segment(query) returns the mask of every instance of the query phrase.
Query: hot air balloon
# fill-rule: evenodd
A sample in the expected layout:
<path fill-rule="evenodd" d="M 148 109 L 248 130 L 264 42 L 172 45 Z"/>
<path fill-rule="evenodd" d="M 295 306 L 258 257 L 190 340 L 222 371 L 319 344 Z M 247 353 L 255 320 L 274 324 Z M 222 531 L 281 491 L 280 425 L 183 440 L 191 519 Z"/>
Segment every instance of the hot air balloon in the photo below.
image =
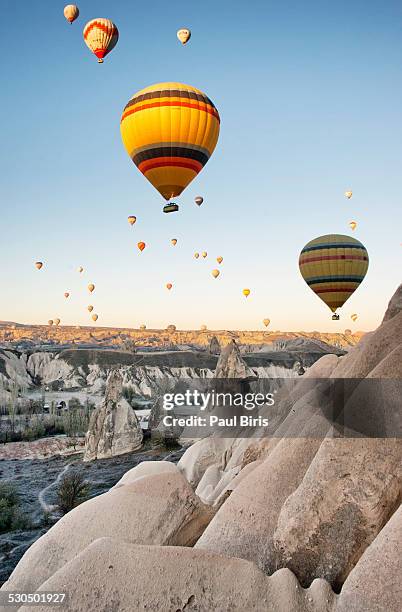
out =
<path fill-rule="evenodd" d="M 128 221 L 131 226 L 133 226 L 136 222 L 137 219 L 136 218 L 134 215 L 130 215 L 129 217 L 128 215 Z"/>
<path fill-rule="evenodd" d="M 54 320 L 54 324 L 57 326 L 59 326 L 61 321 L 59 318 L 57 318 Z"/>
<path fill-rule="evenodd" d="M 351 318 L 353 321 L 354 322 L 357 320 L 358 316 L 357 314 L 353 314 L 352 313 Z"/>
<path fill-rule="evenodd" d="M 194 256 L 197 260 L 199 258 L 199 254 L 197 251 L 194 255 Z"/>
<path fill-rule="evenodd" d="M 263 323 L 265 327 L 268 327 L 269 323 L 270 325 L 270 320 L 269 318 L 265 318 L 264 320 L 263 318 Z"/>
<path fill-rule="evenodd" d="M 144 242 L 138 242 L 138 245 L 137 243 L 138 248 L 141 252 L 145 249 L 146 245 Z"/>
<path fill-rule="evenodd" d="M 54 320 L 49 320 L 48 323 L 49 326 L 52 326 L 54 322 L 52 321 Z"/>
<path fill-rule="evenodd" d="M 299 266 L 302 277 L 312 290 L 330 309 L 333 313 L 344 304 L 362 282 L 368 269 L 369 258 L 366 250 L 362 243 L 351 237 L 344 235 L 331 234 L 318 237 L 307 243 L 300 253 Z"/>
<path fill-rule="evenodd" d="M 146 330 L 146 325 L 142 324 L 141 326 L 140 324 L 140 330 L 142 331 Z"/>
<path fill-rule="evenodd" d="M 90 50 L 95 54 L 98 59 L 98 63 L 103 63 L 105 56 L 116 46 L 119 36 L 118 30 L 114 23 L 108 19 L 101 18 L 97 18 L 88 22 L 85 26 L 83 32 L 84 41 Z"/>
<path fill-rule="evenodd" d="M 84 268 L 81 266 L 78 267 L 78 272 L 81 273 L 84 271 Z"/>
<path fill-rule="evenodd" d="M 64 9 L 64 15 L 67 21 L 71 22 L 69 23 L 71 24 L 78 18 L 79 14 L 79 10 L 77 6 L 72 4 L 68 5 L 66 5 Z"/>
<path fill-rule="evenodd" d="M 204 200 L 203 201 L 203 197 L 199 196 L 196 196 L 194 202 L 195 200 L 195 203 L 199 206 L 201 206 Z"/>
<path fill-rule="evenodd" d="M 92 317 L 92 319 L 95 323 L 98 319 L 98 315 L 97 314 L 93 314 Z"/>
<path fill-rule="evenodd" d="M 95 287 L 95 285 L 91 283 L 88 285 L 88 289 L 91 294 L 94 291 Z"/>
<path fill-rule="evenodd" d="M 221 264 L 223 260 L 223 257 L 219 256 L 218 255 L 217 260 L 218 264 Z"/>
<path fill-rule="evenodd" d="M 207 327 L 204 323 L 202 326 L 201 324 L 201 328 L 200 326 L 201 331 L 206 331 L 207 329 Z"/>
<path fill-rule="evenodd" d="M 88 311 L 91 312 L 93 311 L 94 307 L 91 305 L 90 304 L 87 308 Z"/>
<path fill-rule="evenodd" d="M 351 191 L 346 191 L 344 194 L 347 199 L 351 199 L 353 194 L 353 192 Z"/>
<path fill-rule="evenodd" d="M 69 297 L 70 293 L 69 292 L 65 292 L 64 295 L 65 298 L 67 299 Z"/>
<path fill-rule="evenodd" d="M 190 40 L 191 36 L 191 32 L 190 30 L 186 28 L 182 28 L 177 31 L 177 37 L 180 42 L 184 45 Z"/>
<path fill-rule="evenodd" d="M 219 276 L 220 272 L 218 269 L 214 269 L 213 271 L 212 269 L 212 275 L 215 279 L 216 278 Z"/>
<path fill-rule="evenodd" d="M 202 252 L 202 257 L 205 258 L 207 257 L 207 252 Z"/>
<path fill-rule="evenodd" d="M 171 242 L 171 243 L 174 247 L 177 243 L 177 239 L 172 239 Z"/>
<path fill-rule="evenodd" d="M 43 266 L 43 262 L 37 261 L 36 263 L 35 261 L 35 266 L 39 271 Z"/>
<path fill-rule="evenodd" d="M 247 298 L 250 294 L 251 293 L 250 289 L 246 288 L 244 289 L 243 290 L 243 295 Z"/>
<path fill-rule="evenodd" d="M 352 334 L 352 330 L 350 329 L 345 329 L 344 332 L 345 335 L 350 335 Z"/>
<path fill-rule="evenodd" d="M 171 290 L 173 285 L 171 283 L 167 283 L 166 286 L 167 289 L 170 290 Z"/>
<path fill-rule="evenodd" d="M 357 222 L 353 221 L 352 220 L 349 224 L 349 226 L 352 230 L 353 231 L 355 230 L 357 226 Z"/>
<path fill-rule="evenodd" d="M 173 82 L 168 82 L 150 86 L 136 93 L 125 107 L 121 120 L 121 136 L 128 154 L 136 166 L 167 201 L 181 194 L 207 163 L 215 148 L 219 136 L 220 120 L 217 109 L 208 97 L 201 91 L 191 86 Z M 163 208 L 166 213 L 178 210 L 177 204 L 171 203 Z"/>

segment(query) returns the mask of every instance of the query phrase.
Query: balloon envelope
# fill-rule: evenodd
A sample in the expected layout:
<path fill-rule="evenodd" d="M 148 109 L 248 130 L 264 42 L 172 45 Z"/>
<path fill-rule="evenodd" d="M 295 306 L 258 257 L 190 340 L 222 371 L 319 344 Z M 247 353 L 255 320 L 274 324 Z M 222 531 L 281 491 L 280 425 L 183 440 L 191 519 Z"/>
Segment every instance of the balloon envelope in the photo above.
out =
<path fill-rule="evenodd" d="M 139 242 L 137 245 L 139 250 L 142 252 L 145 249 L 146 245 L 144 242 Z"/>
<path fill-rule="evenodd" d="M 96 322 L 98 320 L 98 316 L 97 314 L 93 314 L 92 316 L 92 320 Z"/>
<path fill-rule="evenodd" d="M 49 320 L 48 323 L 49 326 L 52 326 L 54 322 L 52 321 L 54 320 Z"/>
<path fill-rule="evenodd" d="M 94 291 L 95 287 L 95 285 L 91 283 L 88 285 L 88 289 L 91 294 Z"/>
<path fill-rule="evenodd" d="M 177 243 L 177 239 L 172 239 L 171 242 L 171 243 L 174 247 Z"/>
<path fill-rule="evenodd" d="M 220 272 L 218 269 L 214 269 L 212 272 L 212 276 L 215 278 L 217 278 L 219 276 Z"/>
<path fill-rule="evenodd" d="M 184 45 L 188 42 L 191 37 L 191 32 L 190 30 L 186 28 L 182 28 L 177 31 L 177 37 L 182 44 Z"/>
<path fill-rule="evenodd" d="M 269 323 L 270 325 L 270 320 L 269 318 L 265 318 L 264 320 L 263 318 L 263 323 L 265 327 L 268 327 Z"/>
<path fill-rule="evenodd" d="M 35 267 L 39 270 L 43 267 L 43 262 L 38 261 L 38 262 L 35 263 Z"/>
<path fill-rule="evenodd" d="M 217 260 L 218 264 L 221 264 L 223 260 L 223 257 L 219 256 L 218 255 Z"/>
<path fill-rule="evenodd" d="M 79 10 L 77 6 L 72 4 L 68 5 L 66 5 L 64 9 L 64 15 L 67 21 L 71 22 L 72 23 L 78 18 L 79 14 Z"/>
<path fill-rule="evenodd" d="M 243 294 L 246 298 L 247 297 L 249 296 L 251 292 L 250 289 L 246 288 L 244 289 L 243 290 Z"/>
<path fill-rule="evenodd" d="M 136 218 L 134 215 L 130 215 L 129 217 L 128 215 L 128 221 L 131 226 L 134 225 L 137 219 Z"/>
<path fill-rule="evenodd" d="M 171 283 L 167 283 L 166 286 L 168 290 L 172 290 L 171 289 L 173 285 Z"/>
<path fill-rule="evenodd" d="M 357 314 L 352 314 L 351 317 L 352 320 L 355 321 L 357 320 L 358 316 Z"/>
<path fill-rule="evenodd" d="M 194 256 L 197 260 L 199 258 L 199 254 L 197 251 L 194 255 Z"/>
<path fill-rule="evenodd" d="M 349 224 L 349 225 L 353 232 L 355 230 L 357 226 L 357 222 L 353 221 L 352 220 Z"/>
<path fill-rule="evenodd" d="M 351 199 L 353 194 L 353 192 L 351 191 L 346 191 L 344 194 L 347 199 Z"/>
<path fill-rule="evenodd" d="M 363 280 L 368 268 L 369 259 L 367 251 L 362 243 L 355 239 L 345 235 L 332 234 L 318 237 L 305 245 L 300 254 L 299 265 L 301 275 L 312 291 L 334 312 L 344 304 L 354 292 Z"/>
<path fill-rule="evenodd" d="M 202 257 L 205 258 L 207 257 L 207 252 L 202 252 Z"/>
<path fill-rule="evenodd" d="M 121 118 L 121 134 L 124 145 L 129 156 L 137 167 L 167 201 L 179 195 L 199 173 L 208 161 L 214 150 L 219 136 L 220 120 L 218 112 L 211 100 L 201 91 L 191 86 L 175 82 L 167 82 L 153 85 L 137 92 L 126 105 Z"/>
<path fill-rule="evenodd" d="M 90 50 L 96 55 L 99 63 L 103 63 L 105 57 L 116 45 L 119 37 L 119 33 L 117 28 L 111 20 L 102 18 L 97 18 L 88 22 L 85 26 L 83 32 L 84 41 Z"/>
<path fill-rule="evenodd" d="M 54 321 L 54 322 L 57 327 L 60 323 L 61 322 L 59 318 L 56 318 Z"/>
<path fill-rule="evenodd" d="M 199 206 L 201 206 L 204 200 L 203 201 L 203 197 L 199 196 L 196 196 L 198 197 L 195 197 L 195 203 Z"/>
<path fill-rule="evenodd" d="M 70 294 L 68 293 L 70 292 L 65 292 L 64 295 L 65 298 L 68 298 Z"/>
<path fill-rule="evenodd" d="M 91 305 L 90 304 L 87 308 L 88 311 L 91 312 L 93 311 L 94 307 Z"/>

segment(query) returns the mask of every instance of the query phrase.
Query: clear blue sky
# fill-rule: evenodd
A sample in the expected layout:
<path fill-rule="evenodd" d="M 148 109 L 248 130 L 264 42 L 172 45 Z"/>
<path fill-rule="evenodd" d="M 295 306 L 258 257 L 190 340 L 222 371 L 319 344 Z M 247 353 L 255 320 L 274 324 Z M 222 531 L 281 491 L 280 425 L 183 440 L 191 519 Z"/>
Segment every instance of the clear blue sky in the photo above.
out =
<path fill-rule="evenodd" d="M 185 1 L 81 0 L 79 20 L 70 26 L 63 17 L 64 2 L 49 0 L 34 3 L 3 0 L 1 48 L 1 242 L 0 319 L 37 324 L 59 316 L 64 324 L 89 324 L 86 306 L 93 302 L 101 325 L 161 327 L 173 322 L 180 328 L 260 328 L 263 317 L 270 317 L 273 330 L 314 330 L 372 329 L 379 323 L 387 303 L 401 279 L 402 157 L 402 4 L 396 1 L 351 0 L 290 2 L 205 0 L 201 3 Z M 181 212 L 168 215 L 161 214 L 162 199 L 130 161 L 121 142 L 119 124 L 122 109 L 130 97 L 141 88 L 160 81 L 180 81 L 202 89 L 216 104 L 222 119 L 220 141 L 208 165 L 180 197 Z M 350 233 L 348 222 L 353 219 L 359 223 L 354 235 L 366 245 L 372 261 L 365 281 L 345 305 L 339 323 L 331 322 L 329 310 L 307 287 L 298 272 L 298 252 L 308 240 L 325 233 Z M 121 31 L 118 45 L 100 66 L 82 40 L 83 24 L 95 17 L 110 17 Z M 176 29 L 189 26 L 194 34 L 185 48 L 176 40 Z M 210 274 L 218 254 L 225 258 L 217 281 Z M 195 261 L 193 252 L 208 250 L 208 259 Z M 140 239 L 150 245 L 141 255 L 135 246 Z M 206 203 L 199 209 L 192 200 L 201 193 Z M 139 218 L 133 229 L 126 223 L 129 213 Z M 97 290 L 89 299 L 86 284 L 94 281 Z M 347 202 L 342 192 L 353 188 L 354 198 Z M 40 273 L 33 266 L 37 259 L 46 262 Z M 241 294 L 245 286 L 253 292 L 247 300 Z M 349 319 L 352 312 L 360 314 L 356 325 Z M 81 277 L 75 269 L 81 264 L 86 270 Z M 164 288 L 167 282 L 175 284 L 171 293 Z M 172 237 L 179 239 L 175 249 L 169 244 Z M 68 302 L 62 297 L 65 290 L 72 292 Z"/>

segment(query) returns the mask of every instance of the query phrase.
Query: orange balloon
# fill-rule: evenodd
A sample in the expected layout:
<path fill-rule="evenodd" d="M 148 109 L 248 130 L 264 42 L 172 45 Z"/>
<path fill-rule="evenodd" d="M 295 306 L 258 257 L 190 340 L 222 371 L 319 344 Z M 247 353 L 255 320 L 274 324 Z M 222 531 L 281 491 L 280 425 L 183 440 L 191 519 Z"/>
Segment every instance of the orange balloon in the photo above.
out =
<path fill-rule="evenodd" d="M 219 276 L 220 272 L 218 269 L 214 269 L 212 272 L 212 276 L 215 278 L 217 278 Z"/>
<path fill-rule="evenodd" d="M 138 246 L 138 247 L 141 252 L 145 249 L 146 245 L 144 242 L 139 242 L 137 246 Z"/>
<path fill-rule="evenodd" d="M 92 317 L 92 319 L 95 323 L 98 319 L 98 315 L 97 314 L 93 314 Z"/>
<path fill-rule="evenodd" d="M 223 257 L 219 256 L 218 255 L 217 260 L 218 264 L 221 264 L 223 260 Z"/>
<path fill-rule="evenodd" d="M 171 290 L 173 285 L 171 283 L 167 283 L 166 286 L 168 290 Z"/>
<path fill-rule="evenodd" d="M 95 285 L 91 283 L 91 284 L 88 285 L 88 289 L 91 294 L 94 291 L 95 287 Z"/>

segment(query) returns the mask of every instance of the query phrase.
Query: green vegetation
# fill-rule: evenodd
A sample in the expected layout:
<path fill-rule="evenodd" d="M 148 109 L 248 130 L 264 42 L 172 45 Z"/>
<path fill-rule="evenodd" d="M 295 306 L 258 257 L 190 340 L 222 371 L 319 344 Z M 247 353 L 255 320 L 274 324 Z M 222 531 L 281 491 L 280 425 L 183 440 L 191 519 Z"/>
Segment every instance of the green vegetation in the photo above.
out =
<path fill-rule="evenodd" d="M 20 502 L 18 494 L 15 488 L 11 483 L 5 482 L 0 483 L 0 533 L 31 528 L 31 524 L 27 516 L 22 513 L 20 509 Z"/>
<path fill-rule="evenodd" d="M 57 504 L 60 511 L 65 514 L 88 499 L 90 488 L 89 484 L 79 472 L 74 472 L 65 475 L 61 481 L 57 491 Z"/>

